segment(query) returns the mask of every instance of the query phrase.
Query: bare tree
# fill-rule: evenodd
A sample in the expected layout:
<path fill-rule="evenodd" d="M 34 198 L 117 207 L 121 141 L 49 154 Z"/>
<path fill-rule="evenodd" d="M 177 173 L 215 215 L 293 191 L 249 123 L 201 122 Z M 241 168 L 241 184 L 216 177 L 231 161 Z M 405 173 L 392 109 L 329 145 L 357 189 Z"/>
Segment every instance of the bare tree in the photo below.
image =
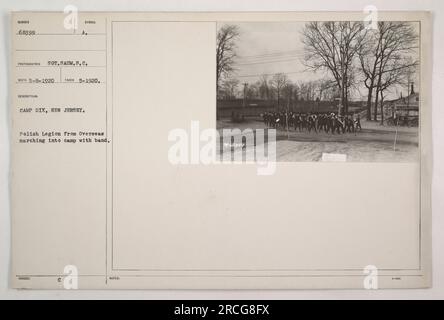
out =
<path fill-rule="evenodd" d="M 364 77 L 364 84 L 368 91 L 367 98 L 367 119 L 371 121 L 371 108 L 373 95 L 376 82 L 378 67 L 380 63 L 380 46 L 382 41 L 381 37 L 382 33 L 377 30 L 369 30 L 365 35 L 366 39 L 362 41 L 363 44 L 358 51 L 358 53 L 360 64 L 360 69 Z"/>
<path fill-rule="evenodd" d="M 271 98 L 269 82 L 268 75 L 264 74 L 262 75 L 261 75 L 259 80 L 260 84 L 259 86 L 260 96 L 263 99 L 270 100 Z"/>
<path fill-rule="evenodd" d="M 332 100 L 337 88 L 337 86 L 335 81 L 330 79 L 321 79 L 317 81 L 317 88 L 319 92 L 319 100 Z"/>
<path fill-rule="evenodd" d="M 384 102 L 385 92 L 390 90 L 394 85 L 403 85 L 407 83 L 407 87 L 409 85 L 411 76 L 414 72 L 417 66 L 415 61 L 409 58 L 404 59 L 398 59 L 393 61 L 387 69 L 382 75 L 377 92 L 379 92 L 380 98 L 379 105 L 380 103 L 381 125 L 384 123 L 384 113 L 383 106 Z"/>
<path fill-rule="evenodd" d="M 407 58 L 406 59 L 406 54 L 410 53 L 417 48 L 417 43 L 418 37 L 411 23 L 401 22 L 379 22 L 378 25 L 385 27 L 386 31 L 382 39 L 382 43 L 380 47 L 380 61 L 378 69 L 375 100 L 374 107 L 375 107 L 373 116 L 375 121 L 377 120 L 377 111 L 380 91 L 384 84 L 383 78 L 386 73 L 390 72 L 395 75 L 396 78 L 407 70 L 414 66 L 418 63 Z M 392 81 L 393 83 L 397 81 Z"/>
<path fill-rule="evenodd" d="M 235 99 L 238 93 L 239 80 L 234 78 L 228 78 L 223 81 L 221 87 L 221 94 L 222 98 L 227 99 Z"/>
<path fill-rule="evenodd" d="M 318 84 L 318 82 L 316 81 L 300 81 L 299 85 L 300 91 L 300 95 L 303 100 L 309 101 L 313 101 L 315 96 Z"/>
<path fill-rule="evenodd" d="M 341 21 L 339 22 L 310 22 L 306 24 L 302 32 L 302 41 L 305 47 L 305 57 L 304 62 L 306 66 L 314 70 L 325 70 L 331 73 L 339 88 L 341 97 L 341 104 L 344 108 L 344 112 L 348 112 L 348 102 L 349 88 L 351 84 L 352 73 L 354 69 L 352 67 L 353 61 L 362 44 L 362 40 L 361 33 L 365 31 L 363 22 Z"/>
<path fill-rule="evenodd" d="M 299 86 L 299 96 L 300 100 L 304 101 L 307 100 L 308 92 L 308 86 L 306 82 L 304 81 L 299 81 L 298 88 Z"/>
<path fill-rule="evenodd" d="M 292 107 L 293 100 L 293 93 L 294 87 L 293 83 L 289 80 L 288 81 L 282 89 L 282 96 L 284 100 L 285 98 L 286 104 L 286 109 L 289 110 L 291 105 Z M 291 109 L 294 109 L 292 108 L 291 106 Z"/>
<path fill-rule="evenodd" d="M 252 83 L 247 86 L 246 93 L 246 98 L 249 99 L 254 99 L 259 97 L 259 84 L 257 81 L 256 83 Z"/>
<path fill-rule="evenodd" d="M 300 89 L 299 85 L 295 83 L 293 83 L 293 97 L 295 102 L 299 101 Z"/>
<path fill-rule="evenodd" d="M 216 60 L 216 89 L 216 93 L 219 94 L 219 87 L 220 81 L 222 76 L 228 76 L 231 71 L 233 71 L 234 58 L 236 57 L 236 40 L 239 36 L 239 28 L 235 25 L 224 25 L 218 30 L 217 37 Z"/>
<path fill-rule="evenodd" d="M 288 79 L 285 73 L 278 73 L 273 76 L 272 83 L 273 86 L 276 91 L 277 99 L 277 107 L 278 111 L 280 107 L 280 100 L 282 93 L 283 88 L 288 84 Z"/>
<path fill-rule="evenodd" d="M 407 69 L 415 65 L 417 62 L 406 59 L 404 57 L 416 49 L 418 37 L 411 23 L 403 22 L 383 22 L 378 22 L 378 29 L 374 30 L 370 30 L 361 37 L 363 45 L 359 47 L 358 53 L 360 64 L 360 68 L 364 76 L 364 84 L 368 90 L 367 103 L 367 119 L 371 120 L 371 109 L 373 94 L 375 91 L 375 97 L 373 119 L 377 120 L 377 111 L 379 98 L 383 96 L 380 92 L 387 90 L 388 86 L 396 84 L 398 80 L 394 81 Z M 386 82 L 384 79 L 393 79 Z"/>

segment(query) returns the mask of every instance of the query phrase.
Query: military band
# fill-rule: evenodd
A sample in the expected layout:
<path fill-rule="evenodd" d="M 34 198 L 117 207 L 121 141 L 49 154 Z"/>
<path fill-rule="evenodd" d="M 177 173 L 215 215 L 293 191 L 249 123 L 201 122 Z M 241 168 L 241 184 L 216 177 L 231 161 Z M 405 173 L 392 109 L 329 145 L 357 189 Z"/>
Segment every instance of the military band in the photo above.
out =
<path fill-rule="evenodd" d="M 361 123 L 360 114 L 337 115 L 336 113 L 323 113 L 319 114 L 307 113 L 281 112 L 267 112 L 262 115 L 264 123 L 268 127 L 279 129 L 292 129 L 300 132 L 304 131 L 317 133 L 323 131 L 326 133 L 336 134 L 355 133 L 362 130 Z"/>

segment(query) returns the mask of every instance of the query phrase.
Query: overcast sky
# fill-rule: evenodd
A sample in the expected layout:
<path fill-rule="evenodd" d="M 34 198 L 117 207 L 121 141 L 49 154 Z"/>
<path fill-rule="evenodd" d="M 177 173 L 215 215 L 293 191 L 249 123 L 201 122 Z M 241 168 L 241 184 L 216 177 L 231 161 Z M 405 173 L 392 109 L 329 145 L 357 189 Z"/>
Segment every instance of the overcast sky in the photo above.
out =
<path fill-rule="evenodd" d="M 271 22 L 265 23 L 238 23 L 240 34 L 238 45 L 237 53 L 239 57 L 235 68 L 237 69 L 236 74 L 242 82 L 249 82 L 258 80 L 260 74 L 273 74 L 281 72 L 286 73 L 291 80 L 295 82 L 302 80 L 314 79 L 321 77 L 311 72 L 305 72 L 306 67 L 302 64 L 303 56 L 303 45 L 301 42 L 301 31 L 305 23 L 299 22 L 283 23 Z"/>
<path fill-rule="evenodd" d="M 328 72 L 322 71 L 315 73 L 307 68 L 303 63 L 304 55 L 304 47 L 301 41 L 301 32 L 306 22 L 246 22 L 244 23 L 230 23 L 238 26 L 240 33 L 237 43 L 237 51 L 238 58 L 236 59 L 235 72 L 231 77 L 238 78 L 241 83 L 245 82 L 250 83 L 257 81 L 261 74 L 270 74 L 270 77 L 274 74 L 282 72 L 286 74 L 290 80 L 296 83 L 303 81 L 314 80 L 322 78 L 331 78 Z M 362 86 L 359 91 L 353 93 L 353 99 L 364 99 L 367 94 L 366 89 Z M 401 88 L 393 88 L 392 92 L 387 98 L 391 99 L 399 96 Z M 404 88 L 402 90 L 405 96 L 407 89 Z M 219 27 L 225 24 L 219 23 Z"/>

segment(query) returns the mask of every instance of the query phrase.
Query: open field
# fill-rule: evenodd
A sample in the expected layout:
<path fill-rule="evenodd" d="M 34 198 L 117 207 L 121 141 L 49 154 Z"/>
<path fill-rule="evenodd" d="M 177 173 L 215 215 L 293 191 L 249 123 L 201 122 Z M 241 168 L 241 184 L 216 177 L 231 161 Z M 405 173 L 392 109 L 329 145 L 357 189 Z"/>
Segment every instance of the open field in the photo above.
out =
<path fill-rule="evenodd" d="M 419 160 L 418 145 L 418 127 L 398 127 L 396 132 L 396 128 L 392 126 L 382 126 L 378 123 L 363 120 L 362 123 L 362 131 L 356 133 L 334 134 L 322 132 L 317 133 L 304 131 L 300 132 L 293 129 L 288 130 L 278 129 L 277 134 L 276 161 L 320 161 L 322 157 L 322 153 L 330 153 L 343 154 L 347 155 L 347 161 L 360 162 L 415 162 Z M 249 128 L 254 130 L 265 128 L 265 125 L 260 121 L 251 120 L 241 123 L 233 123 L 229 120 L 219 120 L 217 124 L 221 137 L 223 134 L 222 129 L 238 128 L 242 130 Z M 393 143 L 396 135 L 396 147 Z"/>

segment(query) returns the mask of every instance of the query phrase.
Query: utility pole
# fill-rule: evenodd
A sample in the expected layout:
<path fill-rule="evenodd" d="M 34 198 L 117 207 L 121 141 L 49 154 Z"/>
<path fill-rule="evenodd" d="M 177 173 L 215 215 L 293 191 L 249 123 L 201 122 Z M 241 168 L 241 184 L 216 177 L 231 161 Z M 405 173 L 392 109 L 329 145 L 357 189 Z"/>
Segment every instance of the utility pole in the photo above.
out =
<path fill-rule="evenodd" d="M 342 115 L 341 114 L 341 110 L 343 107 L 342 102 L 343 104 L 344 94 L 344 71 L 343 62 L 342 51 L 341 53 L 341 79 L 340 83 L 341 83 L 340 93 L 340 97 L 338 109 L 338 116 Z"/>
<path fill-rule="evenodd" d="M 248 83 L 244 83 L 243 86 L 244 84 L 243 95 L 243 108 L 245 109 L 247 102 L 247 89 Z"/>
<path fill-rule="evenodd" d="M 244 86 L 243 91 L 243 98 L 242 115 L 242 119 L 245 115 L 245 111 L 247 103 L 247 87 L 248 83 L 243 83 Z"/>
<path fill-rule="evenodd" d="M 287 136 L 287 140 L 289 140 L 289 124 L 288 120 L 289 116 L 289 105 L 290 101 L 288 98 L 287 103 L 286 118 L 286 126 Z"/>
<path fill-rule="evenodd" d="M 410 69 L 408 72 L 407 95 L 407 108 L 409 108 L 410 102 L 409 104 L 410 99 L 410 95 L 413 94 L 413 91 L 410 86 L 414 87 L 413 86 L 414 81 L 412 79 L 412 73 L 413 73 Z"/>

